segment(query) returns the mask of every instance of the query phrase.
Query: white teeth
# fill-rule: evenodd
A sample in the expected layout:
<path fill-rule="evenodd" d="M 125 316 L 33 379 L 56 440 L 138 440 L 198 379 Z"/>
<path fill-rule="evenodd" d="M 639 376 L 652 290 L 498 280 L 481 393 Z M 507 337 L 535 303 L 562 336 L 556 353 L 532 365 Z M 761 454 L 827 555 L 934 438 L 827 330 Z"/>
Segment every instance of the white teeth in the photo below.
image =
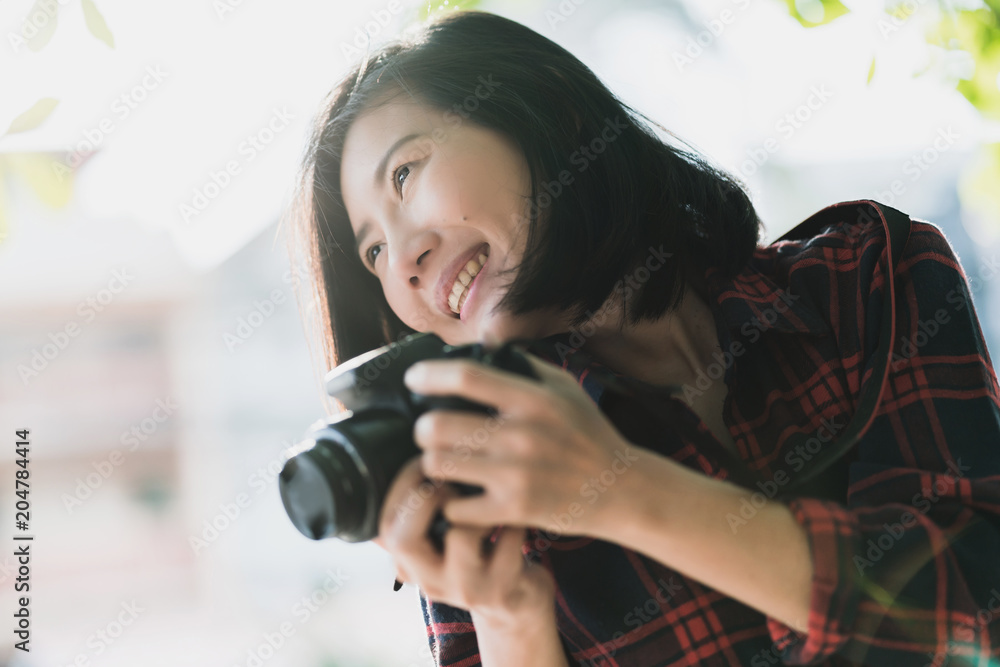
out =
<path fill-rule="evenodd" d="M 468 287 L 487 261 L 488 255 L 484 253 L 480 253 L 477 259 L 469 260 L 463 269 L 459 272 L 448 299 L 448 304 L 453 313 L 459 314 L 463 306 L 468 295 Z"/>

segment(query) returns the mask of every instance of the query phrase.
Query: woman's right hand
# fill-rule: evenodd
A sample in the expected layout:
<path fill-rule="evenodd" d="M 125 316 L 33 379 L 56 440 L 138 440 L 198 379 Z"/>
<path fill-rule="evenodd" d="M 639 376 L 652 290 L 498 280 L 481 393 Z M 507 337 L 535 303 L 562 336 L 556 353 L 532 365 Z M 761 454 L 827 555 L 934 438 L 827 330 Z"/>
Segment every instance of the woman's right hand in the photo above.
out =
<path fill-rule="evenodd" d="M 495 629 L 517 630 L 542 621 L 554 622 L 555 584 L 553 577 L 543 566 L 526 561 L 521 553 L 526 530 L 521 527 L 503 527 L 490 553 L 483 553 L 482 543 L 494 530 L 453 523 L 444 536 L 444 554 L 439 554 L 426 534 L 432 519 L 448 498 L 460 496 L 449 483 L 435 484 L 424 476 L 418 455 L 403 467 L 391 485 L 383 505 L 379 526 L 379 536 L 373 540 L 392 555 L 400 582 L 417 584 L 428 599 L 470 611 L 477 623 L 487 623 Z M 408 504 L 414 497 L 422 500 Z"/>

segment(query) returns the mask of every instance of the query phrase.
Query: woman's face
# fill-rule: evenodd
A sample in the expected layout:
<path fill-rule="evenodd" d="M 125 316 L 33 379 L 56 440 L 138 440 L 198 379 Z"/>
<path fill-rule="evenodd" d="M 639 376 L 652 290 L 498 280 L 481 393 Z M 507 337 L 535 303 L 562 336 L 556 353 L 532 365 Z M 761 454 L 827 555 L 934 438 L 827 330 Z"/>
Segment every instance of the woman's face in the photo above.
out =
<path fill-rule="evenodd" d="M 389 305 L 402 321 L 417 331 L 434 333 L 450 344 L 481 342 L 495 345 L 514 337 L 540 337 L 566 330 L 560 317 L 541 311 L 519 316 L 491 312 L 514 274 L 497 275 L 518 263 L 524 251 L 530 190 L 528 166 L 520 149 L 500 134 L 475 125 L 455 112 L 443 112 L 401 96 L 360 116 L 347 131 L 342 159 L 341 191 L 363 264 L 378 277 Z"/>

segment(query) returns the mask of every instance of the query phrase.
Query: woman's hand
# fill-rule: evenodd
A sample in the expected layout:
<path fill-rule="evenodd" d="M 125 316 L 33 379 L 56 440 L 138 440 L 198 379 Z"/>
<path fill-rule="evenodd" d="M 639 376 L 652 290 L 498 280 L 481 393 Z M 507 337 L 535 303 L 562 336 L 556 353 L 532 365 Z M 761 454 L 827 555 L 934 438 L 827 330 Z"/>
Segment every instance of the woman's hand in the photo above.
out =
<path fill-rule="evenodd" d="M 455 395 L 497 408 L 497 417 L 467 411 L 430 410 L 415 422 L 414 439 L 423 452 L 421 462 L 424 474 L 433 479 L 452 480 L 482 486 L 486 493 L 477 496 L 448 498 L 444 506 L 444 516 L 452 522 L 478 526 L 509 525 L 549 529 L 563 534 L 596 535 L 598 527 L 615 519 L 614 493 L 604 493 L 639 462 L 641 449 L 633 446 L 618 432 L 570 373 L 526 352 L 539 381 L 466 359 L 438 359 L 419 362 L 408 369 L 403 381 L 414 392 L 430 395 Z"/>
<path fill-rule="evenodd" d="M 525 561 L 521 550 L 525 537 L 524 528 L 503 527 L 490 553 L 484 553 L 483 544 L 494 529 L 454 524 L 445 533 L 443 555 L 438 552 L 426 535 L 432 518 L 446 500 L 458 494 L 450 485 L 428 481 L 421 471 L 420 458 L 415 457 L 397 473 L 384 502 L 376 542 L 392 554 L 397 570 L 397 579 L 417 585 L 429 599 L 473 612 L 477 624 L 516 632 L 542 622 L 554 623 L 555 581 L 543 566 Z"/>

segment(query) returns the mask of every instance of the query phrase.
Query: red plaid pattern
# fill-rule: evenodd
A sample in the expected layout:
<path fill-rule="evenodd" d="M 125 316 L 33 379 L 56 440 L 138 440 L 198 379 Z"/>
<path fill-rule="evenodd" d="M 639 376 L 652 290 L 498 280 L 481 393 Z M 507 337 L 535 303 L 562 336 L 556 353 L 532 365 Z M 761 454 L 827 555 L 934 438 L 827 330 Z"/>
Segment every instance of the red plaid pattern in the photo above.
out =
<path fill-rule="evenodd" d="M 554 573 L 557 583 L 557 624 L 570 664 L 633 667 L 708 665 L 875 665 L 927 667 L 1000 664 L 1000 389 L 973 305 L 974 292 L 993 274 L 982 270 L 970 281 L 941 229 L 915 218 L 896 272 L 896 335 L 887 386 L 872 424 L 849 455 L 845 502 L 798 495 L 787 504 L 807 533 L 814 565 L 808 631 L 802 634 L 651 559 L 605 541 L 532 529 L 522 551 Z M 818 447 L 848 424 L 872 370 L 879 334 L 887 266 L 885 234 L 878 209 L 864 201 L 835 204 L 844 221 L 824 227 L 814 238 L 760 246 L 743 272 L 729 281 L 712 268 L 705 275 L 723 351 L 739 340 L 744 351 L 714 374 L 729 386 L 724 418 L 744 463 L 773 489 L 793 479 L 813 452 L 785 447 L 789 432 L 813 433 Z M 566 355 L 567 334 L 551 337 L 548 359 L 570 370 L 629 441 L 720 480 L 729 478 L 725 450 L 681 397 L 661 398 L 657 413 L 630 401 L 613 401 L 588 371 L 598 365 L 575 351 Z M 469 613 L 419 596 L 436 664 L 465 667 L 481 664 Z M 751 510 L 734 508 L 734 531 Z"/>

